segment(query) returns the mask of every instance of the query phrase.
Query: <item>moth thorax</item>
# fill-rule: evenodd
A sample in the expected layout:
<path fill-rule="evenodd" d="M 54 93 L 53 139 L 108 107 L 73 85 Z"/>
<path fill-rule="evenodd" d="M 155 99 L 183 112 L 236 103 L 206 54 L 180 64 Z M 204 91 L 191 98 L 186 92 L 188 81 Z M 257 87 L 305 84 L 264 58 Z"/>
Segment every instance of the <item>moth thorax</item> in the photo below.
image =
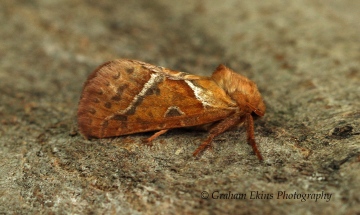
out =
<path fill-rule="evenodd" d="M 238 103 L 238 105 L 245 109 L 246 109 L 250 112 L 254 111 L 258 115 L 262 115 L 265 111 L 265 106 L 261 97 L 260 93 L 257 88 L 256 84 L 247 78 L 235 72 L 228 68 L 223 65 L 219 65 L 212 75 L 212 79 L 223 89 L 227 92 L 226 93 Z"/>
<path fill-rule="evenodd" d="M 241 75 L 236 73 L 223 65 L 219 65 L 212 75 L 212 79 L 222 88 L 230 95 L 235 92 L 244 94 L 245 95 L 257 94 L 257 88 L 254 82 L 253 82 L 247 78 Z"/>

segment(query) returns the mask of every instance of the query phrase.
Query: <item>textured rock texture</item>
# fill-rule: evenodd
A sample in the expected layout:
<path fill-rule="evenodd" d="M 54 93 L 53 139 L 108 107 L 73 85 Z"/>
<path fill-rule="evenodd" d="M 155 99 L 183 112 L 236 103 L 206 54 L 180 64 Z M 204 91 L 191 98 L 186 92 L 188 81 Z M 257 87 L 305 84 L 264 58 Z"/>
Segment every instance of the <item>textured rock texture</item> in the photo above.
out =
<path fill-rule="evenodd" d="M 0 6 L 0 214 L 110 214 L 273 214 L 360 214 L 360 192 L 360 2 L 351 0 L 259 1 L 216 0 L 202 1 L 113 1 L 71 0 L 56 1 L 2 0 Z M 266 115 L 255 123 L 256 138 L 265 161 L 260 163 L 247 144 L 244 129 L 227 132 L 213 140 L 214 149 L 197 158 L 192 157 L 192 153 L 206 136 L 205 132 L 191 131 L 179 129 L 168 132 L 154 141 L 153 147 L 145 146 L 140 141 L 151 133 L 100 140 L 86 140 L 77 133 L 76 116 L 77 104 L 83 83 L 92 70 L 102 63 L 115 58 L 132 58 L 178 70 L 209 76 L 220 62 L 257 82 L 267 105 Z M 296 194 L 308 194 L 306 201 Z M 290 195 L 277 197 L 282 192 Z M 316 193 L 320 199 L 314 200 Z"/>

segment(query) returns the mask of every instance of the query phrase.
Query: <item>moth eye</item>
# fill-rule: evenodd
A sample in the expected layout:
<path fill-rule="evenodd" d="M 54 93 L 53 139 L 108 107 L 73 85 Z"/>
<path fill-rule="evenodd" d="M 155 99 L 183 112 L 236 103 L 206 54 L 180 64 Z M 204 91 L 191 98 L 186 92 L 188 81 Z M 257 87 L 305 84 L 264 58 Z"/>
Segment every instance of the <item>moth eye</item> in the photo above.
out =
<path fill-rule="evenodd" d="M 253 112 L 258 116 L 264 116 L 264 113 L 258 109 L 255 109 Z"/>

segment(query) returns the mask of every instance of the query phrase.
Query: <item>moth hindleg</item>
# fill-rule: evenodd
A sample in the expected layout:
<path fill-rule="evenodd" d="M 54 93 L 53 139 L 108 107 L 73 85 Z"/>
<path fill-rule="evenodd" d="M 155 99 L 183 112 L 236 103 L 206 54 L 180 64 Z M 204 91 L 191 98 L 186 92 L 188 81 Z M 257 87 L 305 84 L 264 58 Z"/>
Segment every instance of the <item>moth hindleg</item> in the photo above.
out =
<path fill-rule="evenodd" d="M 167 132 L 169 129 L 163 129 L 165 130 L 161 130 L 155 133 L 150 137 L 145 140 L 145 142 L 149 143 L 151 142 L 159 136 Z"/>

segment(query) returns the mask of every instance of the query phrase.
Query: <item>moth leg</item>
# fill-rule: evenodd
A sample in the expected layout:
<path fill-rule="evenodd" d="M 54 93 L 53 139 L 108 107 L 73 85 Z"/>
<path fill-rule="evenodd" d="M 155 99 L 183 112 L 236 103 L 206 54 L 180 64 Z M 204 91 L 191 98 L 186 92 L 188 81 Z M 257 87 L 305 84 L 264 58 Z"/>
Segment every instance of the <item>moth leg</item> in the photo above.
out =
<path fill-rule="evenodd" d="M 264 160 L 259 150 L 258 149 L 255 141 L 254 128 L 253 118 L 251 114 L 246 114 L 246 120 L 247 138 L 248 144 L 251 145 L 254 152 L 260 161 Z"/>
<path fill-rule="evenodd" d="M 159 136 L 167 132 L 169 129 L 163 129 L 165 130 L 161 130 L 157 132 L 150 137 L 145 140 L 145 142 L 150 143 L 151 142 Z"/>
<path fill-rule="evenodd" d="M 242 116 L 238 113 L 235 113 L 222 121 L 216 125 L 209 131 L 209 135 L 207 139 L 193 152 L 193 156 L 195 156 L 199 153 L 206 149 L 208 147 L 209 147 L 213 139 L 214 138 L 220 134 L 224 132 L 228 129 L 244 121 L 246 119 L 243 117 L 239 117 Z"/>

